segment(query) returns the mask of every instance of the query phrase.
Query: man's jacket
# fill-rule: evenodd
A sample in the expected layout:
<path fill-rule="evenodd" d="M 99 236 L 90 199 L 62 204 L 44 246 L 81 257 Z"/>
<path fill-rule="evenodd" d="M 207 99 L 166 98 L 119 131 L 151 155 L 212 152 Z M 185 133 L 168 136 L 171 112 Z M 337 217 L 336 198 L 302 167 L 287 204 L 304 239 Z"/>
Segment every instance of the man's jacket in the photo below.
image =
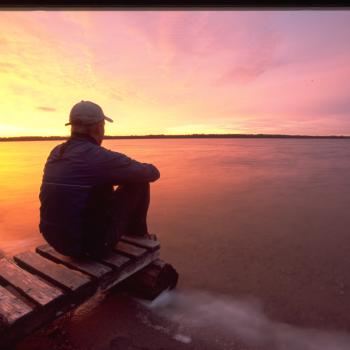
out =
<path fill-rule="evenodd" d="M 65 255 L 78 256 L 83 255 L 83 228 L 88 202 L 92 192 L 96 192 L 96 189 L 103 191 L 113 191 L 113 185 L 140 182 L 153 182 L 159 178 L 160 174 L 157 168 L 151 164 L 141 163 L 120 153 L 111 151 L 98 145 L 94 139 L 87 135 L 75 133 L 68 141 L 57 146 L 52 150 L 45 165 L 42 184 L 40 190 L 40 221 L 39 228 L 45 239 L 57 250 Z"/>

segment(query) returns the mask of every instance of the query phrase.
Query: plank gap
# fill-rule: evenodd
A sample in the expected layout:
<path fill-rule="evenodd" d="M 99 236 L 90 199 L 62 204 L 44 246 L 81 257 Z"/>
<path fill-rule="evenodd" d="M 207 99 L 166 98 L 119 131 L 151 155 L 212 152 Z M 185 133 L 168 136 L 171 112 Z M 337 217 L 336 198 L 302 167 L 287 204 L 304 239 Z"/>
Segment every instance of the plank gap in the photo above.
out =
<path fill-rule="evenodd" d="M 18 290 L 18 292 L 29 298 L 39 305 L 43 306 L 47 305 L 51 303 L 55 300 L 60 299 L 64 295 L 61 290 L 55 287 L 49 285 L 44 281 L 41 280 L 36 276 L 24 270 L 14 263 L 12 259 L 4 258 L 0 260 L 0 270 L 1 278 L 8 281 L 8 283 Z"/>
<path fill-rule="evenodd" d="M 67 293 L 78 291 L 80 288 L 84 288 L 91 283 L 91 278 L 80 272 L 69 268 L 59 263 L 57 263 L 34 252 L 24 252 L 16 255 L 14 258 L 18 265 L 30 272 L 35 274 L 54 286 L 57 286 Z"/>
<path fill-rule="evenodd" d="M 63 255 L 59 253 L 50 246 L 46 244 L 47 245 L 42 245 L 36 248 L 36 252 L 42 256 L 55 262 L 64 265 L 73 270 L 81 271 L 85 275 L 87 275 L 91 277 L 95 280 L 102 278 L 114 271 L 109 267 L 103 264 L 98 263 L 93 261 L 89 259 L 74 259 Z"/>
<path fill-rule="evenodd" d="M 67 292 L 66 291 L 65 289 L 60 286 L 53 283 L 49 280 L 44 278 L 39 274 L 35 271 L 31 269 L 28 269 L 26 265 L 25 267 L 25 264 L 22 264 L 15 260 L 11 261 L 18 266 L 18 267 L 34 276 L 42 282 L 56 289 L 58 289 L 63 293 Z"/>
<path fill-rule="evenodd" d="M 16 288 L 9 284 L 9 285 L 4 288 L 7 290 L 24 303 L 31 308 L 34 309 L 38 307 L 38 305 L 31 300 L 31 299 L 24 295 L 18 292 Z"/>

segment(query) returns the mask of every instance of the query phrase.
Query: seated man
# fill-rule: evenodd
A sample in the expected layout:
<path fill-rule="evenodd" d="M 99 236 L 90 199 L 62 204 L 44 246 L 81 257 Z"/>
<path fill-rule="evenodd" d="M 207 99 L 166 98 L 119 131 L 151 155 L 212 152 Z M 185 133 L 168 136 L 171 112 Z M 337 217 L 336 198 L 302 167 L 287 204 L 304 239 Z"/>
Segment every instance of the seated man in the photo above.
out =
<path fill-rule="evenodd" d="M 71 136 L 67 141 L 55 147 L 51 152 L 46 163 L 39 197 L 41 202 L 40 213 L 40 231 L 49 244 L 62 254 L 74 257 L 82 257 L 86 256 L 101 257 L 111 251 L 122 235 L 129 234 L 151 237 L 148 232 L 146 219 L 150 198 L 150 182 L 156 181 L 160 176 L 158 169 L 151 164 L 141 163 L 128 157 L 123 154 L 109 150 L 101 146 L 104 133 L 104 126 L 105 120 L 112 122 L 112 119 L 105 116 L 100 106 L 90 101 L 82 101 L 73 106 L 70 113 L 69 122 L 65 125 L 71 125 Z M 115 184 L 119 187 L 114 190 Z"/>

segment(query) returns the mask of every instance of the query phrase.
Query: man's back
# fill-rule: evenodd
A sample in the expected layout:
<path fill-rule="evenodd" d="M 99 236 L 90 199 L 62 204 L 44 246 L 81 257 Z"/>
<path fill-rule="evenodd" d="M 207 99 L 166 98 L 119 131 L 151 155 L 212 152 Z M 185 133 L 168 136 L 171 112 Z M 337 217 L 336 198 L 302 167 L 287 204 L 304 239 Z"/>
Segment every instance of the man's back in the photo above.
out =
<path fill-rule="evenodd" d="M 120 153 L 110 151 L 98 145 L 96 141 L 88 135 L 73 133 L 71 139 L 66 142 L 55 147 L 51 152 L 46 163 L 40 193 L 40 223 L 39 227 L 46 240 L 60 252 L 66 255 L 77 256 L 82 255 L 84 250 L 83 243 L 84 227 L 88 213 L 89 202 L 92 193 L 100 193 L 105 194 L 113 191 L 113 185 L 119 185 L 128 183 L 149 182 L 157 180 L 160 175 L 158 169 L 152 165 L 135 161 Z M 100 203 L 102 209 L 106 203 Z M 100 198 L 107 198 L 102 194 Z"/>

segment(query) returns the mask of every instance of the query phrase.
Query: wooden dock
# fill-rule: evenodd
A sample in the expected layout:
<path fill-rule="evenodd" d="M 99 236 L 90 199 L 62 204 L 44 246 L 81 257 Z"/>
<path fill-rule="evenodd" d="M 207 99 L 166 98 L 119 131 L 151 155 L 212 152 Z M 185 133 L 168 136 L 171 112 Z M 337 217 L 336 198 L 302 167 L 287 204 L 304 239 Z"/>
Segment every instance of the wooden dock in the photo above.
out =
<path fill-rule="evenodd" d="M 160 246 L 159 241 L 128 236 L 124 236 L 109 256 L 101 260 L 76 260 L 62 255 L 48 245 L 39 246 L 33 251 L 26 251 L 18 254 L 11 258 L 4 257 L 0 261 L 0 339 L 1 349 L 8 347 L 40 327 L 70 310 L 74 309 L 100 290 L 106 290 L 127 279 L 131 279 L 135 276 L 135 282 L 140 288 L 153 288 L 153 292 L 147 294 L 155 296 L 163 289 L 175 287 L 178 277 L 176 271 L 170 267 L 171 273 L 171 282 L 158 282 L 160 274 L 166 264 L 159 259 Z"/>

